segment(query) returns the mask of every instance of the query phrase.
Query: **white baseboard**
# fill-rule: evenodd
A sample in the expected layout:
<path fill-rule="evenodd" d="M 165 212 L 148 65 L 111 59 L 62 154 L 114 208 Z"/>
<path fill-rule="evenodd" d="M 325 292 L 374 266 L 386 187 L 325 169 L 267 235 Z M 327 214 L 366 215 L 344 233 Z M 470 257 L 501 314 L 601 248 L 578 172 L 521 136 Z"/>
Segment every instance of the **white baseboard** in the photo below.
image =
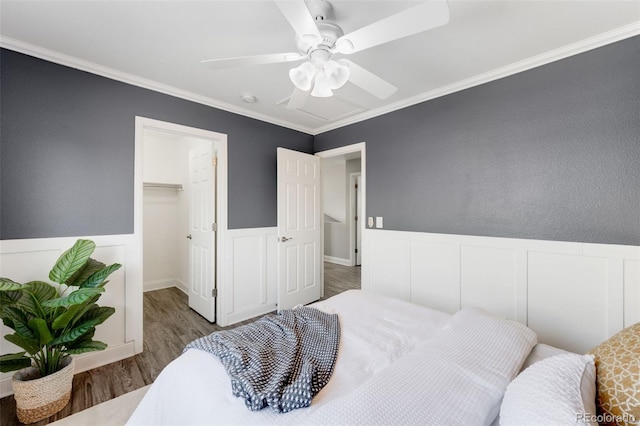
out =
<path fill-rule="evenodd" d="M 324 261 L 327 262 L 341 265 L 346 266 L 352 266 L 351 261 L 350 259 L 339 258 L 337 257 L 325 255 L 324 257 Z"/>
<path fill-rule="evenodd" d="M 173 287 L 180 287 L 179 281 L 175 279 L 164 279 L 162 280 L 148 281 L 143 284 L 143 292 L 153 291 Z"/>
<path fill-rule="evenodd" d="M 74 356 L 75 360 L 74 374 L 79 373 L 103 366 L 135 355 L 135 346 L 133 342 L 129 342 L 118 346 L 110 347 L 102 351 L 89 353 L 81 355 Z M 8 373 L 7 376 L 0 380 L 0 399 L 13 394 L 12 383 L 11 377 L 14 373 Z"/>
<path fill-rule="evenodd" d="M 153 291 L 163 289 L 175 287 L 180 290 L 185 294 L 188 295 L 188 285 L 184 281 L 177 279 L 164 279 L 166 280 L 149 281 L 144 283 L 143 292 Z"/>
<path fill-rule="evenodd" d="M 178 279 L 177 281 L 176 279 L 176 287 L 180 290 L 185 294 L 188 295 L 189 291 L 189 289 L 188 284 L 183 281 Z"/>

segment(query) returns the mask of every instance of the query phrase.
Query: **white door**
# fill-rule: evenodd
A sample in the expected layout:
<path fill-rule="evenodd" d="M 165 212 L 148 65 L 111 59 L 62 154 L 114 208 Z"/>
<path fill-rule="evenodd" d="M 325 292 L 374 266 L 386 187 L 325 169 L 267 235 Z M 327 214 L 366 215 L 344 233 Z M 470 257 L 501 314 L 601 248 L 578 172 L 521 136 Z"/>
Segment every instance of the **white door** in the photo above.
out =
<path fill-rule="evenodd" d="M 323 266 L 321 249 L 321 211 L 320 158 L 315 156 L 281 148 L 277 148 L 277 174 L 278 270 L 278 310 L 288 309 L 300 304 L 306 304 L 320 299 L 322 292 L 321 270 Z"/>
<path fill-rule="evenodd" d="M 209 321 L 215 322 L 215 299 L 213 293 L 215 286 L 215 234 L 214 230 L 215 214 L 215 160 L 212 153 L 212 146 L 205 148 L 189 151 L 189 193 L 190 197 L 189 208 L 189 267 L 189 306 Z"/>

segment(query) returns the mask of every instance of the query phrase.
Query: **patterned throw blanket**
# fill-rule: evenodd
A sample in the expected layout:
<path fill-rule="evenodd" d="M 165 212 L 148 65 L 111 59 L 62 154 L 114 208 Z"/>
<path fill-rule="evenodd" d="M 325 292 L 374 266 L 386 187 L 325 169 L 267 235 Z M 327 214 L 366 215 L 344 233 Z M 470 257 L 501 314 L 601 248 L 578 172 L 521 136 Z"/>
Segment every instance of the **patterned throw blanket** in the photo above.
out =
<path fill-rule="evenodd" d="M 231 380 L 233 395 L 244 399 L 248 408 L 255 411 L 269 406 L 276 412 L 282 413 L 309 406 L 313 397 L 325 386 L 331 376 L 337 355 L 340 330 L 337 314 L 327 314 L 313 308 L 299 307 L 293 310 L 285 310 L 278 314 L 265 316 L 250 324 L 227 330 L 213 333 L 189 343 L 184 350 L 194 348 L 209 352 L 219 357 Z"/>

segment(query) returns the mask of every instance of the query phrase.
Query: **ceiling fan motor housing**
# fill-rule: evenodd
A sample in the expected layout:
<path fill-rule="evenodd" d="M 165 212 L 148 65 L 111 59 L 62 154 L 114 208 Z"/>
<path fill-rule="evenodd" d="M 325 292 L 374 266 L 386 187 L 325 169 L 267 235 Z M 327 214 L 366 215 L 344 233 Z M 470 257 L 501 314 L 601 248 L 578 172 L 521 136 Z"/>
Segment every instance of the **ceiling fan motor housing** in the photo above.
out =
<path fill-rule="evenodd" d="M 314 51 L 319 49 L 332 53 L 331 51 L 335 48 L 336 41 L 345 34 L 340 26 L 329 22 L 323 21 L 316 23 L 322 39 L 317 45 L 308 44 L 307 41 L 299 37 L 296 37 L 296 43 L 298 48 L 301 53 L 307 55 L 311 58 Z"/>

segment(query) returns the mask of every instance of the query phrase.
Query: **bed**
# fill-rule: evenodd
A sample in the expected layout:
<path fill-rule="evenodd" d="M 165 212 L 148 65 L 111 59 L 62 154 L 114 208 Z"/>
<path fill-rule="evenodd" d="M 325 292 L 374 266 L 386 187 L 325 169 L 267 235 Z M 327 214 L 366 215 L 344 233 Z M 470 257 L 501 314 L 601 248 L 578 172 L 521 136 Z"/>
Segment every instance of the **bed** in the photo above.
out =
<path fill-rule="evenodd" d="M 242 400 L 232 396 L 228 374 L 217 358 L 209 353 L 195 349 L 187 350 L 162 371 L 128 421 L 130 425 L 247 424 L 497 424 L 506 389 L 521 370 L 541 360 L 567 353 L 559 349 L 537 343 L 535 333 L 519 323 L 498 318 L 478 309 L 464 309 L 452 315 L 399 300 L 356 290 L 351 290 L 310 306 L 327 313 L 338 315 L 340 324 L 340 341 L 332 376 L 327 384 L 314 398 L 310 406 L 282 414 L 269 409 L 249 411 Z M 580 368 L 593 367 L 593 358 L 572 354 L 581 359 L 576 367 L 579 375 L 578 388 L 585 375 Z M 512 418 L 527 415 L 518 405 L 506 412 Z M 583 400 L 582 411 L 587 415 L 594 414 L 594 407 Z M 515 401 L 524 398 L 526 406 L 527 396 L 516 395 Z M 590 424 L 588 416 L 582 423 Z"/>

